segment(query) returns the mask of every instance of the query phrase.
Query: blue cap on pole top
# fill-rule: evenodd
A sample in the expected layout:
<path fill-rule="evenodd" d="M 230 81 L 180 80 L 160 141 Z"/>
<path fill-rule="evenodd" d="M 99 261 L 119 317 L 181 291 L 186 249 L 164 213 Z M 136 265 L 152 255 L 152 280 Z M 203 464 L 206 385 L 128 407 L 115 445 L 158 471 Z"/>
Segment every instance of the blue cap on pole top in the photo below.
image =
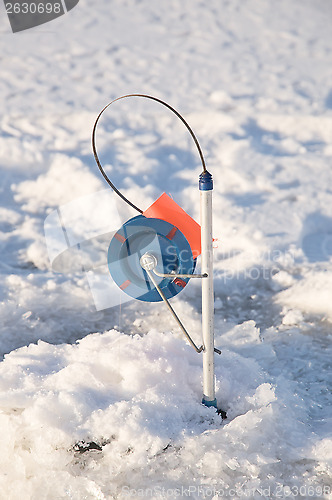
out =
<path fill-rule="evenodd" d="M 213 189 L 213 184 L 212 175 L 206 170 L 202 172 L 199 177 L 199 190 L 207 191 Z"/>

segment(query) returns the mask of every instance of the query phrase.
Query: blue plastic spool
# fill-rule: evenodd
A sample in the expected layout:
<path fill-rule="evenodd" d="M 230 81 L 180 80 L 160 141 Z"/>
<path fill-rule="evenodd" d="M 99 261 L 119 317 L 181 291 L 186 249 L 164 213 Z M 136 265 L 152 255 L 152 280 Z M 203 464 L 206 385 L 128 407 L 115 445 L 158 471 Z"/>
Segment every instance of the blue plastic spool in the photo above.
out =
<path fill-rule="evenodd" d="M 191 248 L 186 238 L 175 226 L 161 219 L 150 218 L 140 215 L 126 222 L 114 235 L 108 248 L 108 265 L 111 276 L 120 289 L 130 296 L 136 299 L 149 302 L 157 302 L 163 300 L 157 290 L 149 279 L 147 274 L 140 265 L 140 258 L 147 252 L 155 256 L 158 263 L 156 270 L 164 275 L 173 271 L 177 274 L 193 274 L 196 264 Z M 155 276 L 157 282 L 167 299 L 177 295 L 187 284 L 190 278 L 163 278 Z"/>

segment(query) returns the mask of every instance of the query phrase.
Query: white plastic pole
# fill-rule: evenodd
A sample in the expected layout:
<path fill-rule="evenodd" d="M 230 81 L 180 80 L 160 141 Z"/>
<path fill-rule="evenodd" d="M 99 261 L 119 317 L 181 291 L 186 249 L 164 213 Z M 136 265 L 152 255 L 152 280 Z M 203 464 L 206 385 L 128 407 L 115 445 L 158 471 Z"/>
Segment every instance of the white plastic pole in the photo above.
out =
<path fill-rule="evenodd" d="M 201 273 L 207 273 L 208 277 L 202 279 L 202 326 L 203 344 L 204 348 L 203 353 L 203 396 L 202 403 L 208 406 L 218 407 L 215 395 L 214 355 L 214 300 L 213 277 L 213 251 L 212 228 L 212 197 L 213 183 L 211 174 L 205 170 L 200 176 L 199 186 L 200 194 L 201 240 Z"/>

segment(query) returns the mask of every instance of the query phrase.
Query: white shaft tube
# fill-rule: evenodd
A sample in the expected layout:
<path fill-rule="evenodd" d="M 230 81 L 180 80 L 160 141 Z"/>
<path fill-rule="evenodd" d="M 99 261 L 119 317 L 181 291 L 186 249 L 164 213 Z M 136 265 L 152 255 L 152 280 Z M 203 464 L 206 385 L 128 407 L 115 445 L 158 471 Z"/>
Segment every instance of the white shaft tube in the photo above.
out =
<path fill-rule="evenodd" d="M 203 398 L 202 402 L 207 406 L 212 406 L 217 407 L 217 403 L 215 395 L 214 355 L 214 300 L 213 277 L 213 250 L 212 227 L 212 191 L 213 187 L 211 174 L 205 171 L 200 177 L 200 198 L 201 220 L 201 270 L 202 274 L 207 273 L 209 277 L 202 279 L 202 330 L 204 351 L 203 352 Z"/>

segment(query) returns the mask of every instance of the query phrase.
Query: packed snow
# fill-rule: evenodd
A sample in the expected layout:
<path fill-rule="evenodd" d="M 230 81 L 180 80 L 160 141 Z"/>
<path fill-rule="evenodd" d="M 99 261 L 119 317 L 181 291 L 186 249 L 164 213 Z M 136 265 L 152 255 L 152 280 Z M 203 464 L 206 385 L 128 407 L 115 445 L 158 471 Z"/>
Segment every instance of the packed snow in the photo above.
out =
<path fill-rule="evenodd" d="M 0 5 L 1 46 L 0 193 L 0 342 L 1 500 L 173 498 L 332 498 L 331 340 L 332 336 L 332 43 L 331 25 L 332 5 L 328 0 L 266 0 L 226 0 L 149 2 L 145 0 L 102 0 L 89 4 L 82 0 L 71 12 L 43 26 L 12 35 L 4 6 Z M 228 414 L 226 418 L 202 404 L 202 357 L 187 344 L 163 303 L 143 303 L 118 295 L 107 270 L 106 258 L 110 232 L 136 214 L 108 189 L 95 163 L 91 148 L 91 129 L 99 112 L 112 99 L 130 92 L 152 94 L 180 110 L 197 135 L 214 179 L 215 344 L 222 354 L 215 356 L 217 406 Z M 107 173 L 123 194 L 144 210 L 165 191 L 199 222 L 198 174 L 202 171 L 196 148 L 182 123 L 166 109 L 154 102 L 133 98 L 114 103 L 101 118 L 96 135 L 99 154 Z M 199 280 L 193 280 L 171 303 L 197 344 L 201 343 L 201 301 Z M 47 224 L 60 210 L 68 214 L 67 233 L 87 251 L 84 271 L 74 251 L 57 258 L 56 245 L 47 238 Z"/>

